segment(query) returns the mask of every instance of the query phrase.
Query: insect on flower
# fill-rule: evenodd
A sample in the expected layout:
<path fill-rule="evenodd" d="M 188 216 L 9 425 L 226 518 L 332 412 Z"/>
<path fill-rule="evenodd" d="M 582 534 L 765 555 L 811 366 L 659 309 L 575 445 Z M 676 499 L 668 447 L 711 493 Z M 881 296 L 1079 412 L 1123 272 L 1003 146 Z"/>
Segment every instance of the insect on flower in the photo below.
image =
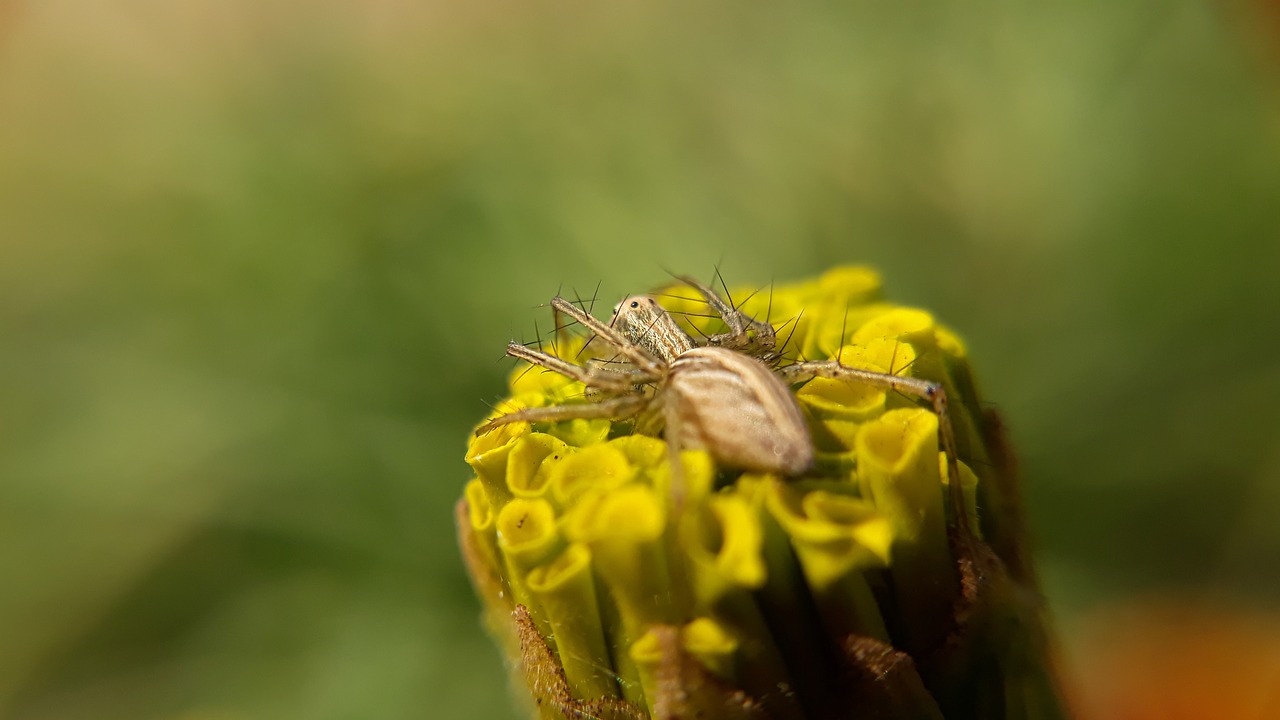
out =
<path fill-rule="evenodd" d="M 771 324 L 749 317 L 709 287 L 687 276 L 678 279 L 698 292 L 721 319 L 728 331 L 695 341 L 651 295 L 632 295 L 616 304 L 610 324 L 603 323 L 581 307 L 557 295 L 550 303 L 554 311 L 579 323 L 617 354 L 612 358 L 590 360 L 580 365 L 513 341 L 508 346 L 506 354 L 583 383 L 592 402 L 527 408 L 493 418 L 477 430 L 478 435 L 512 422 L 551 422 L 575 419 L 637 419 L 637 427 L 654 434 L 661 430 L 673 461 L 683 449 L 704 449 L 722 467 L 794 477 L 807 473 L 813 466 L 815 451 L 803 413 L 790 388 L 816 377 L 840 379 L 897 391 L 929 401 L 938 417 L 942 448 L 947 454 L 951 477 L 958 477 L 953 433 L 947 415 L 947 397 L 940 383 L 847 366 L 836 360 L 799 362 L 775 368 L 770 365 L 778 360 L 776 330 Z"/>

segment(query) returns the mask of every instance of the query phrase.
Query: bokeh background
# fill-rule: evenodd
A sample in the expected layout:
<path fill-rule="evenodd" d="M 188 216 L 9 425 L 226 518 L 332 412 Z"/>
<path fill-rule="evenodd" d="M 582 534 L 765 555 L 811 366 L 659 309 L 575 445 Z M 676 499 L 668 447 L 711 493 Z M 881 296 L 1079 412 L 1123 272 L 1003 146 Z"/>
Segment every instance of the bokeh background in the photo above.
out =
<path fill-rule="evenodd" d="M 0 718 L 184 719 L 512 718 L 501 660 L 485 636 L 455 549 L 450 508 L 470 474 L 462 459 L 465 436 L 503 390 L 503 345 L 550 323 L 542 304 L 560 288 L 615 298 L 665 282 L 665 268 L 709 277 L 717 263 L 732 284 L 764 285 L 856 261 L 881 268 L 893 299 L 929 308 L 968 339 L 987 398 L 1003 412 L 1022 458 L 1043 573 L 1072 673 L 1088 691 L 1093 621 L 1111 608 L 1190 603 L 1215 620 L 1246 616 L 1270 628 L 1280 597 L 1280 67 L 1267 7 L 1228 2 L 1042 3 L 635 3 L 391 0 L 50 0 L 0 3 Z M 1171 644 L 1194 659 L 1195 620 Z"/>

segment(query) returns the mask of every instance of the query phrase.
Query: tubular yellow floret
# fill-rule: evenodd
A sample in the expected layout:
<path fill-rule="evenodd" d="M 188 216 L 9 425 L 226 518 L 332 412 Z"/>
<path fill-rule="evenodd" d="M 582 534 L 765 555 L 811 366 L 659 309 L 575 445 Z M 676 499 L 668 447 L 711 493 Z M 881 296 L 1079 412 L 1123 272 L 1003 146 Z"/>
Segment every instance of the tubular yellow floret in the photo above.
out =
<path fill-rule="evenodd" d="M 570 689 L 576 696 L 586 698 L 618 698 L 618 687 L 613 675 L 600 670 L 611 666 L 606 641 L 604 625 L 599 615 L 590 550 L 584 545 L 574 543 L 552 560 L 531 570 L 527 578 L 527 585 L 535 601 L 544 609 L 553 642 Z"/>

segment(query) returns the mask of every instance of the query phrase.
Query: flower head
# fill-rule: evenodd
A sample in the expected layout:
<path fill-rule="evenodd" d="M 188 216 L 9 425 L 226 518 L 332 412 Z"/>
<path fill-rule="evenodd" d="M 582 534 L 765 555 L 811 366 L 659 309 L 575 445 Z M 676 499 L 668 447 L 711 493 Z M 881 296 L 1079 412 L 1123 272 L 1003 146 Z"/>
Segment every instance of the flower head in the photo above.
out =
<path fill-rule="evenodd" d="M 737 470 L 716 463 L 714 448 L 668 448 L 661 423 L 643 416 L 505 423 L 473 437 L 466 458 L 475 473 L 458 508 L 463 553 L 495 635 L 505 644 L 540 717 L 714 718 L 940 717 L 1053 717 L 1059 707 L 1045 633 L 1026 550 L 1012 466 L 995 417 L 983 411 L 963 343 L 928 313 L 884 302 L 879 277 L 866 267 L 844 267 L 810 280 L 751 295 L 739 307 L 748 316 L 772 324 L 784 340 L 766 358 L 781 368 L 805 360 L 837 361 L 840 366 L 931 381 L 945 389 L 957 458 L 948 458 L 939 438 L 940 417 L 914 397 L 842 377 L 814 377 L 791 387 L 805 417 L 816 460 L 801 478 Z M 582 382 L 522 366 L 510 378 L 511 395 L 495 413 L 593 402 Z M 727 328 L 700 294 L 675 286 L 658 297 L 692 339 L 715 337 Z M 553 354 L 572 361 L 587 342 L 562 337 Z"/>

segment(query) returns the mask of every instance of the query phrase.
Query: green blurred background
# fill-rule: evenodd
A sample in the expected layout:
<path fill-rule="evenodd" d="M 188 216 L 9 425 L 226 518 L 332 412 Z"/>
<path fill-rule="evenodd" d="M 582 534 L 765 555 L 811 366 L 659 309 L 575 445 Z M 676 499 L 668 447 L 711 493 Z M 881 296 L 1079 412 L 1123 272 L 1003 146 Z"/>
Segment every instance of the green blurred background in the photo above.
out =
<path fill-rule="evenodd" d="M 1004 412 L 1021 455 L 1046 584 L 1070 651 L 1075 624 L 1098 608 L 1131 596 L 1204 596 L 1266 608 L 1280 604 L 1280 120 L 1276 58 L 1249 7 L 1230 3 L 815 3 L 793 8 L 758 2 L 656 3 L 524 2 L 51 0 L 0 4 L 0 718 L 151 719 L 512 718 L 501 661 L 485 636 L 455 549 L 450 509 L 470 474 L 462 459 L 466 434 L 503 390 L 505 341 L 550 323 L 542 304 L 560 287 L 615 298 L 665 282 L 664 267 L 709 278 L 716 262 L 737 285 L 792 280 L 849 261 L 877 265 L 894 300 L 929 308 L 968 339 L 987 398 Z"/>

